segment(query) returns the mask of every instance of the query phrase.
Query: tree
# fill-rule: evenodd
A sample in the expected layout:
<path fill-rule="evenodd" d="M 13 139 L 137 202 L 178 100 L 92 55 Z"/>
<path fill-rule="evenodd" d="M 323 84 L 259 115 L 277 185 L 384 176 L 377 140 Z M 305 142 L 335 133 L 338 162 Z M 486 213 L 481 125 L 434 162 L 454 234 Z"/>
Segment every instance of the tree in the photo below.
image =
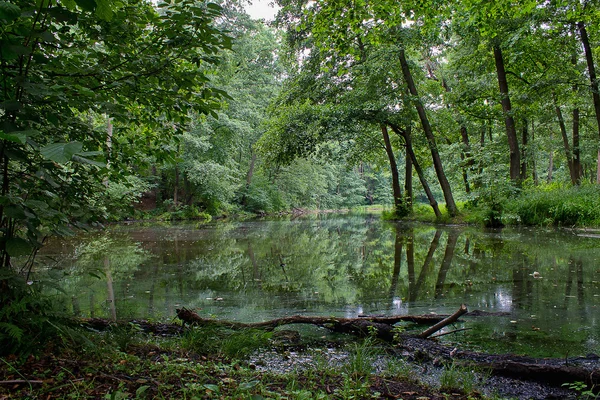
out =
<path fill-rule="evenodd" d="M 414 4 L 400 4 L 389 2 L 381 2 L 376 5 L 369 5 L 364 2 L 343 4 L 323 1 L 308 7 L 301 1 L 298 2 L 281 2 L 284 7 L 282 15 L 290 15 L 280 20 L 287 25 L 288 36 L 293 43 L 296 54 L 301 53 L 303 46 L 310 48 L 311 59 L 316 52 L 327 52 L 320 65 L 321 72 L 333 69 L 337 70 L 338 81 L 353 81 L 360 65 L 369 65 L 370 59 L 380 57 L 382 53 L 387 52 L 385 59 L 389 62 L 390 54 L 398 58 L 385 66 L 388 75 L 394 75 L 389 69 L 390 65 L 396 65 L 409 94 L 409 103 L 415 108 L 427 141 L 436 174 L 446 201 L 448 211 L 452 216 L 457 213 L 456 204 L 439 155 L 437 142 L 424 106 L 420 98 L 406 54 L 411 44 L 411 36 L 416 36 L 411 29 L 402 27 L 408 15 L 413 16 L 426 9 Z M 385 91 L 388 101 L 395 90 L 397 98 L 402 96 L 398 86 L 399 82 L 392 77 L 385 77 L 378 82 L 380 91 Z M 398 106 L 397 102 L 389 102 L 384 106 L 389 108 Z M 312 64 L 303 62 L 301 68 L 306 68 Z M 344 90 L 337 90 L 343 94 Z"/>
<path fill-rule="evenodd" d="M 71 227 L 93 222 L 102 216 L 102 195 L 106 190 L 103 181 L 108 177 L 116 182 L 123 178 L 121 159 L 140 160 L 147 140 L 159 149 L 189 117 L 191 111 L 213 115 L 225 93 L 210 84 L 207 73 L 217 62 L 215 55 L 230 46 L 230 38 L 214 26 L 213 21 L 221 15 L 221 7 L 216 4 L 183 0 L 153 5 L 142 0 L 118 2 L 52 1 L 17 0 L 9 3 L 0 1 L 0 17 L 3 25 L 0 34 L 0 107 L 0 169 L 2 191 L 0 195 L 0 230 L 1 306 L 6 306 L 24 293 L 20 285 L 25 279 L 14 274 L 12 258 L 35 253 L 47 234 L 67 234 Z M 93 123 L 94 115 L 109 114 L 115 129 L 132 132 L 126 145 L 113 140 L 110 152 L 111 166 L 107 168 L 106 129 L 100 129 Z M 34 261 L 31 255 L 22 271 L 28 271 Z M 144 128 L 147 135 L 134 135 Z"/>

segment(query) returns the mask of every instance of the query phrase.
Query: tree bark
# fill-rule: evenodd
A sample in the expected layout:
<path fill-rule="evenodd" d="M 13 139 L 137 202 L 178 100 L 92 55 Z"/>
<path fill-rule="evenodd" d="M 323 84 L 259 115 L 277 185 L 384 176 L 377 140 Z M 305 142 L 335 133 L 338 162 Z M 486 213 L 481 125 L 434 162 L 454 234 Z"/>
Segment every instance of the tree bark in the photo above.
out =
<path fill-rule="evenodd" d="M 396 161 L 394 153 L 391 144 L 388 131 L 386 125 L 382 124 L 381 127 L 382 134 L 384 141 L 386 153 L 387 154 L 392 176 L 392 185 L 394 201 L 394 206 L 396 215 L 402 217 L 407 215 L 407 211 L 404 205 L 401 188 L 399 181 L 399 175 Z"/>
<path fill-rule="evenodd" d="M 553 176 L 553 170 L 554 164 L 553 151 L 551 150 L 550 149 L 549 154 L 548 166 L 547 181 L 548 183 L 552 182 Z M 551 142 L 553 139 L 553 135 L 551 132 L 550 138 Z"/>
<path fill-rule="evenodd" d="M 573 167 L 576 177 L 575 184 L 579 185 L 581 182 L 582 172 L 582 168 L 580 154 L 580 137 L 579 133 L 580 121 L 580 112 L 579 108 L 574 108 L 572 112 L 572 139 Z"/>
<path fill-rule="evenodd" d="M 599 88 L 593 57 L 593 53 L 589 41 L 589 39 L 585 25 L 582 21 L 577 24 L 582 44 L 583 45 L 591 84 L 593 103 L 596 117 L 597 127 L 600 137 L 600 95 Z M 598 150 L 598 166 L 597 170 L 596 183 L 600 185 L 600 147 Z"/>
<path fill-rule="evenodd" d="M 521 179 L 520 170 L 520 155 L 515 123 L 512 113 L 512 108 L 510 99 L 507 79 L 502 52 L 499 45 L 495 45 L 493 49 L 499 88 L 501 96 L 501 100 L 504 116 L 505 127 L 508 141 L 510 156 L 510 179 L 515 183 L 520 184 Z"/>
<path fill-rule="evenodd" d="M 418 96 L 418 92 L 415 84 L 406 58 L 404 49 L 400 49 L 399 56 L 403 75 L 411 95 L 422 125 L 432 157 L 435 171 L 445 199 L 448 212 L 452 216 L 458 215 L 458 210 L 453 197 L 451 188 L 445 174 L 433 132 L 424 107 Z"/>
<path fill-rule="evenodd" d="M 525 118 L 523 121 L 522 134 L 521 160 L 521 180 L 525 180 L 527 176 L 528 150 L 528 143 L 529 137 L 528 126 L 528 122 Z"/>
<path fill-rule="evenodd" d="M 529 153 L 531 158 L 532 176 L 533 180 L 535 186 L 538 186 L 539 182 L 537 171 L 536 153 L 535 148 L 535 135 L 534 122 L 532 119 L 531 126 L 531 142 L 530 149 Z"/>
<path fill-rule="evenodd" d="M 465 191 L 468 195 L 470 192 L 470 186 L 468 176 L 468 171 L 471 170 L 474 164 L 471 153 L 470 148 L 468 133 L 466 128 L 463 124 L 460 129 L 462 143 L 463 147 L 461 153 L 461 161 L 463 162 L 462 169 L 463 180 L 465 187 Z"/>
<path fill-rule="evenodd" d="M 555 110 L 558 120 L 560 129 L 564 148 L 571 179 L 572 184 L 575 185 L 577 184 L 577 177 L 575 172 L 574 167 L 573 159 L 570 145 L 568 139 L 568 135 L 566 130 L 566 126 L 562 112 L 557 100 L 555 94 L 553 95 L 554 105 Z"/>
<path fill-rule="evenodd" d="M 405 157 L 405 182 L 404 186 L 405 192 L 405 201 L 406 207 L 409 212 L 412 212 L 413 206 L 413 179 L 412 175 L 413 165 L 411 157 L 406 152 Z"/>
<path fill-rule="evenodd" d="M 437 202 L 435 199 L 422 170 L 416 158 L 416 156 L 413 150 L 411 137 L 408 131 L 400 129 L 400 128 L 392 124 L 389 125 L 395 133 L 403 137 L 405 141 L 407 155 L 411 158 L 413 165 L 432 208 L 437 218 L 441 218 L 442 215 Z"/>

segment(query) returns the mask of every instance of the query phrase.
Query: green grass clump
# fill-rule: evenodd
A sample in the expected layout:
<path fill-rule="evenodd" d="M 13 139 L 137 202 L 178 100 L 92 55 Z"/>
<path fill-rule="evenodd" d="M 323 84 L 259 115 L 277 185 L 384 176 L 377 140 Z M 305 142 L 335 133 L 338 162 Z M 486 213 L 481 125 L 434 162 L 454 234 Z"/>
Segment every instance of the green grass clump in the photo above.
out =
<path fill-rule="evenodd" d="M 600 187 L 593 185 L 588 185 L 577 187 L 568 187 L 552 185 L 539 188 L 532 188 L 523 191 L 520 196 L 507 202 L 503 219 L 518 224 L 540 226 L 600 226 Z"/>
<path fill-rule="evenodd" d="M 272 333 L 254 329 L 248 329 L 237 331 L 228 330 L 218 327 L 209 327 L 193 327 L 185 332 L 181 339 L 181 344 L 182 348 L 194 351 L 200 354 L 220 354 L 232 358 L 240 358 L 248 355 L 262 347 L 267 346 Z"/>
<path fill-rule="evenodd" d="M 445 368 L 440 377 L 440 390 L 443 392 L 451 392 L 458 391 L 467 394 L 473 393 L 476 387 L 477 379 L 477 375 L 471 368 L 463 366 L 459 366 L 453 363 Z"/>

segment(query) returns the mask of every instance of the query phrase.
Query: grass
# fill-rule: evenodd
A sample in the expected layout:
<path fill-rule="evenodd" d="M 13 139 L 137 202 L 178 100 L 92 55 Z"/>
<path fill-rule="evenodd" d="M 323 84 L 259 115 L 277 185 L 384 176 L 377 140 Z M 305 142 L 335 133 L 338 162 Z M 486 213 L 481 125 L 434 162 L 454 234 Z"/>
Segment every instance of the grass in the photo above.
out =
<path fill-rule="evenodd" d="M 468 395 L 475 392 L 478 384 L 479 378 L 482 374 L 477 372 L 473 367 L 460 365 L 455 363 L 452 363 L 445 367 L 440 377 L 440 390 L 446 393 L 459 392 Z"/>

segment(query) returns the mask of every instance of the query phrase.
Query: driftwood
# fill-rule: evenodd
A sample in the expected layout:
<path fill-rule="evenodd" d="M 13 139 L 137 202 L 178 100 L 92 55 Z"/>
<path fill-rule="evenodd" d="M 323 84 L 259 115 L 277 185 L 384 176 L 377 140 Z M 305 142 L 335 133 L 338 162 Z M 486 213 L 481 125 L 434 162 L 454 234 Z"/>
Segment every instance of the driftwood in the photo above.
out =
<path fill-rule="evenodd" d="M 365 336 L 375 333 L 377 337 L 387 341 L 392 341 L 394 337 L 393 324 L 403 321 L 439 326 L 438 328 L 432 331 L 429 335 L 457 320 L 459 316 L 467 312 L 464 304 L 458 312 L 450 316 L 440 315 L 415 315 L 393 316 L 367 316 L 356 318 L 343 318 L 308 316 L 294 316 L 279 318 L 263 322 L 251 323 L 245 323 L 202 318 L 195 312 L 185 308 L 177 310 L 177 315 L 184 323 L 201 326 L 219 326 L 233 329 L 256 328 L 271 330 L 279 326 L 291 324 L 310 324 L 325 327 L 335 332 L 354 334 L 360 336 Z"/>

